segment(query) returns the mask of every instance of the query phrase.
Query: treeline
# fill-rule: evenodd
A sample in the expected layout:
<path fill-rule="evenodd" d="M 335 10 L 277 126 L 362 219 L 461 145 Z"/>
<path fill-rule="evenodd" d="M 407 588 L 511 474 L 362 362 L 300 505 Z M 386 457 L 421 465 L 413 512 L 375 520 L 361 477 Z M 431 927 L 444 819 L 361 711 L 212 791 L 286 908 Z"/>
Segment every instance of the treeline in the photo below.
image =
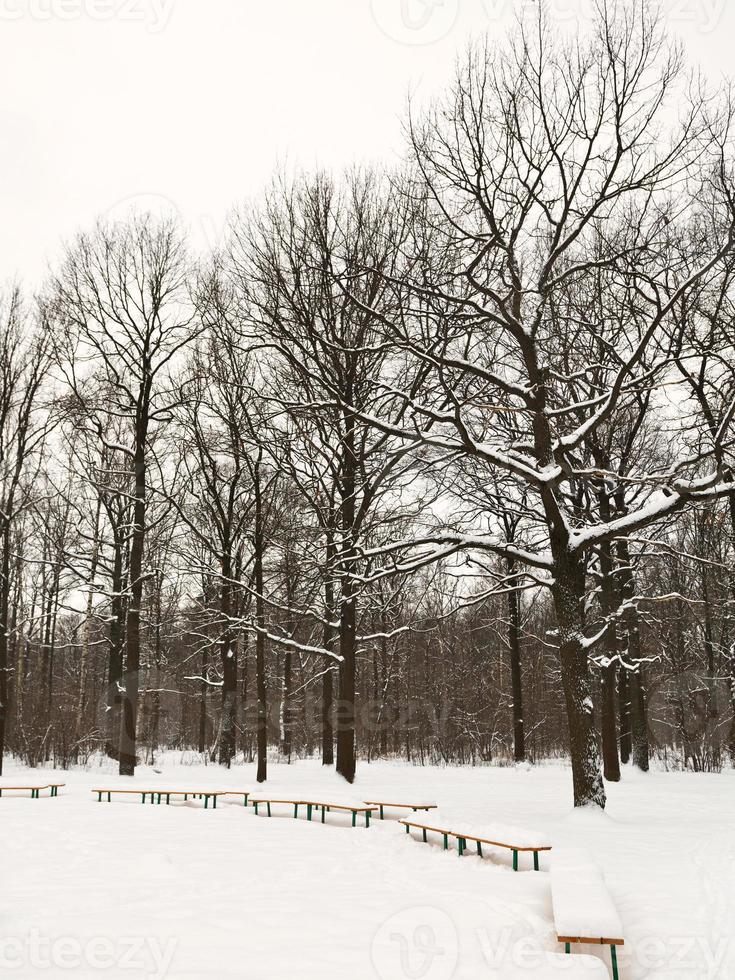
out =
<path fill-rule="evenodd" d="M 727 98 L 687 85 L 682 57 L 641 3 L 601 12 L 595 34 L 570 46 L 556 43 L 542 20 L 498 49 L 479 43 L 462 58 L 445 96 L 408 120 L 406 165 L 398 172 L 278 177 L 256 206 L 233 213 L 226 242 L 213 255 L 195 258 L 175 220 L 142 214 L 77 235 L 33 302 L 11 288 L 2 302 L 0 348 L 0 747 L 32 765 L 81 763 L 100 751 L 117 760 L 123 776 L 165 748 L 194 749 L 222 764 L 253 758 L 264 780 L 269 756 L 319 756 L 351 782 L 360 758 L 398 756 L 419 762 L 505 762 L 571 756 L 576 804 L 605 804 L 604 779 L 619 780 L 621 760 L 647 770 L 652 754 L 673 766 L 716 771 L 734 756 L 735 483 L 733 478 L 735 201 Z"/>

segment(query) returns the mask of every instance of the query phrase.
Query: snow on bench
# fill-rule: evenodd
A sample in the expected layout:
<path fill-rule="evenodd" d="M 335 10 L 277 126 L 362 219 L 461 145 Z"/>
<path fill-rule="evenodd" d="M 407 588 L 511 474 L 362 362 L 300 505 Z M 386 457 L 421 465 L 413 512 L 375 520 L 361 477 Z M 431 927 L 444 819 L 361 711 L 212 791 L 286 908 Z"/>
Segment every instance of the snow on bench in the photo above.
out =
<path fill-rule="evenodd" d="M 551 867 L 551 884 L 553 912 L 558 941 L 565 944 L 566 952 L 570 952 L 572 943 L 609 945 L 611 949 L 613 977 L 618 980 L 618 972 L 616 947 L 624 945 L 622 925 L 599 868 L 592 858 L 582 850 L 555 851 Z"/>
<path fill-rule="evenodd" d="M 111 795 L 141 795 L 141 803 L 145 804 L 149 795 L 151 804 L 156 803 L 161 804 L 164 797 L 168 806 L 172 796 L 183 797 L 186 802 L 189 797 L 203 799 L 205 808 L 208 808 L 209 800 L 213 800 L 213 808 L 217 807 L 217 798 L 223 796 L 242 796 L 244 801 L 243 805 L 247 806 L 251 790 L 216 790 L 159 788 L 153 789 L 113 787 L 109 788 L 94 788 L 90 791 L 98 794 L 98 802 L 102 802 L 102 797 L 106 794 L 107 802 L 111 802 Z"/>
<path fill-rule="evenodd" d="M 422 830 L 424 842 L 427 838 L 427 831 L 441 834 L 444 838 L 444 848 L 448 849 L 448 837 L 457 838 L 458 852 L 460 858 L 466 849 L 468 840 L 475 843 L 478 855 L 483 856 L 482 845 L 504 848 L 513 851 L 513 869 L 518 871 L 519 853 L 524 852 L 533 853 L 534 869 L 539 871 L 539 852 L 551 850 L 551 843 L 545 835 L 514 826 L 496 823 L 472 822 L 446 814 L 431 813 L 431 824 L 414 818 L 400 820 L 408 833 L 412 827 Z"/>
<path fill-rule="evenodd" d="M 545 955 L 542 964 L 523 965 L 519 964 L 503 967 L 502 980 L 552 980 L 557 976 L 562 980 L 608 980 L 607 970 L 600 960 L 590 956 L 583 955 L 570 957 L 563 954 L 550 953 Z"/>
<path fill-rule="evenodd" d="M 380 819 L 384 820 L 384 808 L 411 810 L 414 812 L 436 810 L 438 804 L 416 803 L 400 803 L 384 800 L 363 801 L 368 805 L 379 808 L 380 815 Z"/>
<path fill-rule="evenodd" d="M 251 801 L 256 815 L 258 815 L 260 806 L 265 804 L 269 818 L 272 814 L 271 806 L 277 804 L 285 804 L 293 807 L 293 817 L 298 819 L 299 807 L 306 806 L 307 821 L 312 821 L 313 812 L 321 810 L 321 822 L 325 824 L 325 814 L 334 810 L 346 811 L 352 813 L 352 827 L 356 826 L 357 813 L 364 815 L 366 828 L 370 826 L 370 817 L 376 808 L 366 804 L 362 801 L 320 793 L 309 793 L 296 796 L 287 796 L 283 794 L 276 796 L 267 796 L 258 792 L 257 796 L 252 796 Z"/>
<path fill-rule="evenodd" d="M 47 783 L 28 785 L 20 785 L 0 784 L 0 797 L 2 797 L 3 791 L 18 792 L 30 791 L 32 799 L 38 799 L 41 790 L 46 789 L 50 790 L 50 797 L 54 797 L 58 796 L 58 789 L 66 784 L 62 782 Z"/>

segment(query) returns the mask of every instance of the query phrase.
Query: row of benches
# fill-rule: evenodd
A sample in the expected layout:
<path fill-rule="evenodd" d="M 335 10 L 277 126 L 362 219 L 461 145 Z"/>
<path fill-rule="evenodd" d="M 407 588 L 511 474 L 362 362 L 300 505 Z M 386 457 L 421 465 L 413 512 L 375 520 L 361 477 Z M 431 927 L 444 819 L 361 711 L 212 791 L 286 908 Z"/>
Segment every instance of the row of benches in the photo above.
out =
<path fill-rule="evenodd" d="M 552 858 L 551 871 L 552 906 L 558 941 L 564 945 L 566 954 L 570 953 L 572 944 L 606 945 L 610 947 L 614 980 L 618 980 L 617 947 L 624 945 L 620 921 L 599 868 L 585 851 L 556 849 Z M 298 818 L 300 807 L 306 807 L 306 820 L 311 822 L 314 812 L 321 812 L 321 822 L 325 823 L 325 814 L 333 810 L 351 813 L 354 828 L 359 814 L 364 815 L 365 826 L 369 828 L 371 815 L 377 812 L 383 821 L 386 808 L 428 812 L 437 810 L 437 804 L 419 803 L 400 803 L 383 800 L 365 801 L 361 804 L 313 798 L 254 795 L 248 790 L 229 790 L 167 788 L 137 789 L 111 787 L 92 789 L 100 803 L 104 796 L 110 803 L 113 795 L 139 795 L 142 803 L 170 804 L 172 798 L 203 799 L 205 808 L 216 808 L 218 797 L 234 796 L 242 797 L 244 806 L 252 805 L 256 816 L 264 805 L 270 818 L 274 804 L 293 807 L 293 818 Z M 430 822 L 411 818 L 399 820 L 409 835 L 412 829 L 421 831 L 423 840 L 427 842 L 429 832 L 443 837 L 444 850 L 448 850 L 450 838 L 456 840 L 458 853 L 461 858 L 472 841 L 478 855 L 483 857 L 483 845 L 511 850 L 513 857 L 513 870 L 519 871 L 519 854 L 532 853 L 534 870 L 539 871 L 539 853 L 553 850 L 551 844 L 539 834 L 497 825 L 484 826 L 481 830 L 450 820 L 442 820 L 438 813 Z M 4 791 L 30 791 L 33 798 L 39 798 L 40 791 L 48 789 L 53 797 L 65 783 L 45 783 L 40 785 L 0 786 L 0 798 Z M 573 972 L 566 971 L 567 980 L 574 980 L 578 968 L 590 980 L 599 961 L 586 957 L 574 957 L 579 963 L 570 962 L 564 958 Z M 583 966 L 581 960 L 591 961 Z"/>

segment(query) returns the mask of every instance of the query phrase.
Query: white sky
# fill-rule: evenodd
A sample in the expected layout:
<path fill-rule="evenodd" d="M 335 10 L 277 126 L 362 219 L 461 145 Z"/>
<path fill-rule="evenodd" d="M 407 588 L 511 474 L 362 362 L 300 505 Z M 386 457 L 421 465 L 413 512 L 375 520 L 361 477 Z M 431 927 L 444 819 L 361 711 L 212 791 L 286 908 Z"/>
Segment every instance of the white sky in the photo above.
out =
<path fill-rule="evenodd" d="M 199 247 L 215 239 L 232 204 L 259 193 L 277 163 L 340 168 L 356 161 L 394 160 L 401 147 L 401 121 L 409 88 L 420 94 L 435 90 L 450 73 L 454 57 L 470 33 L 502 35 L 513 12 L 533 1 L 525 0 L 0 0 L 0 221 L 0 282 L 19 277 L 35 287 L 62 239 L 104 212 L 120 213 L 130 206 L 178 209 Z M 693 60 L 715 76 L 729 72 L 735 31 L 734 0 L 661 0 L 670 27 L 683 37 Z M 591 0 L 545 0 L 561 26 L 575 27 Z"/>

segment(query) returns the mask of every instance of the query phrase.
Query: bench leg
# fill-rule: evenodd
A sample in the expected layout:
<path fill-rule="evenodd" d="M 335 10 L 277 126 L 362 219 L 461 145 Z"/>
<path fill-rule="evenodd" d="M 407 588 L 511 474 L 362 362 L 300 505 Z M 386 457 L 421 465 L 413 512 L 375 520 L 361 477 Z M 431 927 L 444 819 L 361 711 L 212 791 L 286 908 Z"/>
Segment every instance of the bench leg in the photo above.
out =
<path fill-rule="evenodd" d="M 405 830 L 406 834 L 409 834 L 410 832 L 410 828 L 408 824 L 405 825 Z"/>
<path fill-rule="evenodd" d="M 326 807 L 322 806 L 321 811 L 321 821 L 324 825 L 325 821 L 325 808 Z"/>
<path fill-rule="evenodd" d="M 166 801 L 167 805 L 170 805 L 170 794 L 166 794 Z"/>
<path fill-rule="evenodd" d="M 617 954 L 615 945 L 611 945 L 611 954 L 613 974 L 613 980 L 619 980 L 618 966 L 617 959 Z"/>
<path fill-rule="evenodd" d="M 482 858 L 483 854 L 481 842 L 477 841 L 477 854 Z"/>
<path fill-rule="evenodd" d="M 536 851 L 533 852 L 534 870 L 536 871 L 540 870 L 539 869 L 539 853 Z"/>
<path fill-rule="evenodd" d="M 565 953 L 570 955 L 571 951 L 571 944 L 567 942 L 566 944 L 565 942 Z"/>
<path fill-rule="evenodd" d="M 352 826 L 355 827 L 356 825 L 356 811 L 352 810 Z"/>
<path fill-rule="evenodd" d="M 101 802 L 102 797 L 102 793 L 100 792 L 98 792 L 98 802 Z"/>
<path fill-rule="evenodd" d="M 312 819 L 313 812 L 313 808 L 312 804 L 307 804 L 307 821 L 311 821 Z"/>
<path fill-rule="evenodd" d="M 107 797 L 107 802 L 110 803 L 111 801 L 111 794 L 112 793 L 108 792 Z"/>
<path fill-rule="evenodd" d="M 298 819 L 298 803 L 294 803 L 294 819 Z"/>
<path fill-rule="evenodd" d="M 517 850 L 513 850 L 513 869 L 514 871 L 518 871 L 518 852 Z"/>
<path fill-rule="evenodd" d="M 244 793 L 244 801 L 243 805 L 246 806 L 247 806 L 248 802 L 248 795 L 250 795 L 246 793 L 245 795 Z"/>
<path fill-rule="evenodd" d="M 217 796 L 216 794 L 212 796 L 213 802 L 213 808 L 216 808 L 217 806 Z"/>
<path fill-rule="evenodd" d="M 254 810 L 256 817 L 258 814 L 258 809 L 259 805 L 258 802 L 255 802 L 254 805 Z"/>
<path fill-rule="evenodd" d="M 188 799 L 188 794 L 184 794 L 184 801 L 187 801 Z"/>
<path fill-rule="evenodd" d="M 444 833 L 443 838 L 443 848 L 444 850 L 448 850 L 448 835 Z"/>
<path fill-rule="evenodd" d="M 427 832 L 425 828 L 422 828 L 422 836 L 423 842 L 427 842 Z"/>
<path fill-rule="evenodd" d="M 370 811 L 365 810 L 365 826 L 368 827 L 370 826 Z"/>
<path fill-rule="evenodd" d="M 204 796 L 204 807 L 207 808 L 208 808 L 209 796 L 210 795 L 206 794 Z"/>
<path fill-rule="evenodd" d="M 268 817 L 271 817 L 271 805 L 269 801 L 267 804 L 267 813 Z"/>
<path fill-rule="evenodd" d="M 460 837 L 458 840 L 458 857 L 462 857 L 463 854 L 466 847 L 466 840 Z"/>
<path fill-rule="evenodd" d="M 384 807 L 381 803 L 380 808 L 380 819 L 383 820 L 384 818 Z"/>

